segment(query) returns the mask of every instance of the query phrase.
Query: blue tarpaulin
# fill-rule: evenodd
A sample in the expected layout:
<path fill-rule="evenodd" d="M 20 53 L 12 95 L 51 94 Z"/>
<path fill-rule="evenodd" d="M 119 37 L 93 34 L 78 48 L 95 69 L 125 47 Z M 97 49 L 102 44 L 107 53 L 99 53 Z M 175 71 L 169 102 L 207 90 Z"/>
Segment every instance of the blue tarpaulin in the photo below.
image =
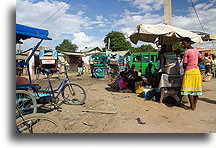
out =
<path fill-rule="evenodd" d="M 18 24 L 16 24 L 16 43 L 21 43 L 20 39 L 24 40 L 28 38 L 34 37 L 35 38 L 50 40 L 52 40 L 52 39 L 48 37 L 48 30 L 45 30 L 31 27 Z"/>

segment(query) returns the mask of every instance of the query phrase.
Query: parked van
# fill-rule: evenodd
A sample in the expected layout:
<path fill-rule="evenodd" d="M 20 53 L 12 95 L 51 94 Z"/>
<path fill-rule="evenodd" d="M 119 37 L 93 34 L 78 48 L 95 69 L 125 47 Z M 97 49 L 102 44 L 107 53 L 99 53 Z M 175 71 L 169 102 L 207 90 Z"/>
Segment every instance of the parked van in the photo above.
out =
<path fill-rule="evenodd" d="M 149 63 L 152 63 L 154 66 L 152 68 L 152 72 L 154 72 L 154 71 L 155 65 L 156 67 L 158 63 L 157 58 L 158 52 L 143 52 L 139 53 L 132 53 L 131 57 L 130 58 L 129 67 L 131 68 L 134 63 L 135 67 L 135 71 L 140 71 L 142 74 L 143 75 L 145 74 L 145 70 Z"/>

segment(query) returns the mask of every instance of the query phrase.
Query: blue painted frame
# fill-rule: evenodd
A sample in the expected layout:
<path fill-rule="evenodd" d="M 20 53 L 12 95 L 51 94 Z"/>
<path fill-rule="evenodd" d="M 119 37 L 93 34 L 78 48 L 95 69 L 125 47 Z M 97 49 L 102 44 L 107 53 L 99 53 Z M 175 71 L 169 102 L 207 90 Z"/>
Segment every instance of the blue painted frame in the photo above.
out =
<path fill-rule="evenodd" d="M 23 84 L 20 86 L 21 85 L 16 85 L 16 88 L 20 88 L 21 86 L 27 88 L 32 87 L 30 88 L 35 88 L 35 87 L 32 83 L 30 71 L 29 66 L 29 62 L 32 57 L 35 53 L 37 49 L 45 38 L 47 40 L 52 40 L 52 39 L 48 37 L 48 30 L 45 30 L 31 27 L 19 24 L 16 24 L 16 43 L 21 43 L 20 39 L 24 40 L 30 38 L 36 38 L 41 39 L 37 44 L 32 51 L 32 52 L 25 62 L 23 63 L 16 62 L 16 65 L 26 65 L 27 67 L 27 68 L 29 79 L 30 84 Z"/>

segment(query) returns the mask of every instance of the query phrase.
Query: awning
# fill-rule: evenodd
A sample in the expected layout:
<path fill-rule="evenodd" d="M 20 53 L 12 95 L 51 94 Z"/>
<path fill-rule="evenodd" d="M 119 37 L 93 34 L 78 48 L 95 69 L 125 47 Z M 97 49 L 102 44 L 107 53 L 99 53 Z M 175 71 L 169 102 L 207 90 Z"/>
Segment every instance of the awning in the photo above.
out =
<path fill-rule="evenodd" d="M 136 45 L 139 40 L 141 41 L 155 43 L 162 45 L 162 44 L 171 45 L 176 43 L 180 41 L 180 39 L 185 38 L 183 37 L 188 37 L 194 42 L 198 43 L 202 43 L 203 41 L 200 35 L 197 34 L 190 31 L 175 27 L 169 25 L 161 24 L 155 25 L 151 25 L 139 24 L 136 29 L 125 33 L 125 37 L 128 38 Z"/>
<path fill-rule="evenodd" d="M 50 40 L 52 40 L 52 39 L 48 37 L 48 30 L 45 30 L 31 27 L 18 24 L 16 24 L 16 43 L 21 43 L 20 39 L 21 41 L 21 39 L 24 40 L 28 38 L 34 37 L 35 38 Z"/>

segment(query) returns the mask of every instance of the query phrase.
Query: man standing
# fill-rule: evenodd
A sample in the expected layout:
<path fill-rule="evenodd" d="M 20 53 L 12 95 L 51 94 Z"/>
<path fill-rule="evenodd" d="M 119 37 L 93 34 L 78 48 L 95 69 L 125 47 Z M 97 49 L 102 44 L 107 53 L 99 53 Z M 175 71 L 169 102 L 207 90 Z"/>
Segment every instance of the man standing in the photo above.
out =
<path fill-rule="evenodd" d="M 82 76 L 81 75 L 83 72 L 83 63 L 84 63 L 81 57 L 78 59 L 77 65 L 78 67 L 78 76 Z"/>
<path fill-rule="evenodd" d="M 182 45 L 187 49 L 184 54 L 183 61 L 184 74 L 183 78 L 181 91 L 181 95 L 188 95 L 189 100 L 190 104 L 190 107 L 184 109 L 195 110 L 199 95 L 202 95 L 202 82 L 200 72 L 198 65 L 198 62 L 201 61 L 201 56 L 197 49 L 191 47 L 192 42 L 190 38 L 187 37 L 182 39 Z"/>
<path fill-rule="evenodd" d="M 211 62 L 212 62 L 211 58 L 210 58 L 208 53 L 205 53 L 204 55 L 204 59 L 205 69 L 205 71 L 206 69 L 205 74 L 209 75 L 211 72 L 210 73 L 211 69 Z"/>

